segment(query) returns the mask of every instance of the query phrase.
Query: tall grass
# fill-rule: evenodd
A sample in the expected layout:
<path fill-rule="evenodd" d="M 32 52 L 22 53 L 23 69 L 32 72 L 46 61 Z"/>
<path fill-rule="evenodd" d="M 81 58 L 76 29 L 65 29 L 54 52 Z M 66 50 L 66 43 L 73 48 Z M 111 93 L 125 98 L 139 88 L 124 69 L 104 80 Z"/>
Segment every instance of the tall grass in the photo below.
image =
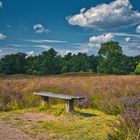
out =
<path fill-rule="evenodd" d="M 59 93 L 73 95 L 85 96 L 85 100 L 81 101 L 76 104 L 80 107 L 88 107 L 95 108 L 106 113 L 111 114 L 118 114 L 121 112 L 122 108 L 122 104 L 121 99 L 125 97 L 128 97 L 130 92 L 134 92 L 138 94 L 140 94 L 140 76 L 136 76 L 132 75 L 130 76 L 103 76 L 79 77 L 81 76 L 73 77 L 39 77 L 29 77 L 31 78 L 26 77 L 16 78 L 16 76 L 8 78 L 8 77 L 4 78 L 0 78 L 0 110 L 9 110 L 19 108 L 23 108 L 30 107 L 39 106 L 40 102 L 40 98 L 31 94 L 35 91 L 50 91 L 55 93 Z M 54 103 L 57 103 L 58 100 L 53 100 Z"/>
<path fill-rule="evenodd" d="M 127 97 L 122 99 L 122 100 L 124 107 L 123 111 L 122 111 L 120 119 L 115 123 L 114 122 L 113 129 L 113 133 L 110 133 L 109 135 L 109 139 L 112 140 L 140 140 L 140 94 L 134 93 L 133 92 Z"/>

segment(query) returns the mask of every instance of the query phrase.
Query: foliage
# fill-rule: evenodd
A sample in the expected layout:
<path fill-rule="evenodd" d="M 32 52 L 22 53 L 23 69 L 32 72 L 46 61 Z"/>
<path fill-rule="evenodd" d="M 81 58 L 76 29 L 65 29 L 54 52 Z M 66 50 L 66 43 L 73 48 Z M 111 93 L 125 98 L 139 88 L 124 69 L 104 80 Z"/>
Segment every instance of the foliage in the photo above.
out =
<path fill-rule="evenodd" d="M 134 65 L 131 59 L 125 55 L 123 54 L 122 53 L 121 47 L 120 47 L 118 42 L 110 41 L 112 42 L 103 43 L 98 53 L 100 55 L 99 64 L 97 68 L 97 70 L 99 73 L 116 74 L 128 74 L 134 71 L 134 66 L 132 65 Z"/>
<path fill-rule="evenodd" d="M 77 104 L 80 108 L 87 107 L 94 108 L 104 112 L 108 114 L 112 114 L 115 115 L 120 114 L 120 113 L 122 109 L 122 104 L 120 101 L 121 98 L 129 95 L 129 92 L 135 91 L 138 95 L 140 92 L 139 86 L 140 84 L 140 77 L 138 76 L 102 76 L 104 75 L 96 76 L 75 76 L 77 77 L 71 76 L 58 76 L 52 77 L 54 76 L 48 77 L 34 77 L 22 75 L 20 79 L 19 76 L 10 76 L 10 78 L 6 76 L 4 79 L 4 77 L 0 78 L 0 110 L 5 110 L 4 107 L 7 110 L 9 110 L 21 108 L 27 108 L 35 106 L 40 106 L 40 98 L 37 97 L 32 95 L 33 92 L 38 91 L 48 91 L 56 93 L 75 95 L 84 96 L 85 98 L 86 99 L 79 102 L 77 102 Z M 50 100 L 51 104 L 62 103 L 63 103 L 63 100 L 52 99 Z"/>
<path fill-rule="evenodd" d="M 113 54 L 122 54 L 122 48 L 120 47 L 118 42 L 110 41 L 111 42 L 104 43 L 102 44 L 100 49 L 98 53 L 100 56 L 108 57 L 109 56 Z"/>
<path fill-rule="evenodd" d="M 20 74 L 20 73 L 24 74 L 25 72 L 26 61 L 25 58 L 26 54 L 22 53 L 16 53 L 18 54 L 14 54 L 8 55 L 4 57 L 0 60 L 0 72 L 4 74 Z"/>
<path fill-rule="evenodd" d="M 78 76 L 75 77 L 71 76 L 39 77 L 35 77 L 27 76 L 23 75 L 20 79 L 19 76 L 2 77 L 0 77 L 0 111 L 7 111 L 12 110 L 29 108 L 36 107 L 35 110 L 42 113 L 47 111 L 47 114 L 52 114 L 56 116 L 66 117 L 68 115 L 62 115 L 65 113 L 64 108 L 64 104 L 63 100 L 50 99 L 51 106 L 47 106 L 43 107 L 40 106 L 41 98 L 32 94 L 35 91 L 51 91 L 55 93 L 60 93 L 74 95 L 85 96 L 85 99 L 75 104 L 75 108 L 77 106 L 81 108 L 79 109 L 76 108 L 76 114 L 72 114 L 72 117 L 69 119 L 65 119 L 61 118 L 61 121 L 53 121 L 41 122 L 39 125 L 35 126 L 35 129 L 44 129 L 48 131 L 51 136 L 57 139 L 59 138 L 70 139 L 74 138 L 77 139 L 102 139 L 104 140 L 107 139 L 107 133 L 110 132 L 112 133 L 108 136 L 110 140 L 124 140 L 128 137 L 134 139 L 135 136 L 137 136 L 139 124 L 139 116 L 138 111 L 140 108 L 139 104 L 140 88 L 139 89 L 140 81 L 140 75 L 118 76 L 92 76 L 88 77 Z M 119 115 L 117 114 L 121 114 L 121 119 L 116 122 L 118 123 L 111 126 L 113 117 L 116 121 Z M 96 113 L 102 110 L 102 113 Z M 62 103 L 58 105 L 55 103 Z M 8 122 L 8 119 L 4 120 Z M 131 140 L 130 138 L 126 140 Z"/>
<path fill-rule="evenodd" d="M 135 71 L 136 74 L 140 74 L 140 63 L 139 63 L 136 68 Z"/>
<path fill-rule="evenodd" d="M 60 56 L 57 56 L 57 52 L 55 50 L 51 49 L 47 51 L 42 53 L 42 55 L 39 55 L 37 58 L 37 55 L 34 59 L 28 58 L 27 61 L 28 65 L 26 69 L 27 69 L 27 73 L 29 74 L 38 75 L 56 74 L 59 74 L 61 70 L 61 60 Z"/>
<path fill-rule="evenodd" d="M 5 84 L 0 86 L 0 104 L 0 111 L 6 111 L 18 109 L 22 109 L 27 108 L 40 106 L 40 104 L 41 98 L 32 94 L 26 93 L 23 94 L 23 91 L 21 91 L 22 85 L 20 85 L 21 87 L 17 87 L 19 86 L 15 84 L 16 85 L 10 85 L 9 81 L 8 83 L 7 81 Z M 1 87 L 1 86 L 3 86 L 5 87 Z"/>
<path fill-rule="evenodd" d="M 41 52 L 43 53 L 37 56 L 33 56 L 27 57 L 26 54 L 22 53 L 13 54 L 7 55 L 0 59 L 0 73 L 3 74 L 20 74 L 41 75 L 50 75 L 66 73 L 73 72 L 92 72 L 108 74 L 128 74 L 134 72 L 134 69 L 137 73 L 137 69 L 135 70 L 136 66 L 137 63 L 140 62 L 140 56 L 133 57 L 129 57 L 125 55 L 122 53 L 122 49 L 119 44 L 120 43 L 112 41 L 110 42 L 104 43 L 102 44 L 100 50 L 99 48 L 98 56 L 94 56 L 94 55 L 89 56 L 85 53 L 80 53 L 80 52 L 76 54 L 69 53 L 67 54 L 63 57 L 61 56 L 53 49 L 52 48 L 47 51 Z"/>
<path fill-rule="evenodd" d="M 140 140 L 140 95 L 135 92 L 133 92 L 127 97 L 122 99 L 122 100 L 124 107 L 123 112 L 121 114 L 121 119 L 120 117 L 119 122 L 115 123 L 114 127 L 113 131 L 114 130 L 112 134 L 109 134 L 109 139 L 112 140 Z"/>

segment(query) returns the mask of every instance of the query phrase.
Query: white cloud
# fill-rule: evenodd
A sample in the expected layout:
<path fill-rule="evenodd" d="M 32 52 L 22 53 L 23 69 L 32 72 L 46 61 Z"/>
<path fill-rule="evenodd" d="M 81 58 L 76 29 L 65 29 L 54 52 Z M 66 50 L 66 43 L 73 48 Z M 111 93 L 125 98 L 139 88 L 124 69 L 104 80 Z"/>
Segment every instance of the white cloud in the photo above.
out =
<path fill-rule="evenodd" d="M 3 4 L 0 0 L 0 8 L 4 7 L 3 6 Z"/>
<path fill-rule="evenodd" d="M 140 33 L 140 25 L 138 25 L 136 29 L 136 32 L 139 33 Z"/>
<path fill-rule="evenodd" d="M 83 48 L 78 50 L 74 50 L 60 49 L 56 49 L 57 52 L 58 50 L 58 55 L 59 53 L 62 57 L 63 56 L 69 53 L 76 54 L 80 53 L 78 52 L 83 53 L 88 53 L 88 49 L 87 48 L 83 49 Z"/>
<path fill-rule="evenodd" d="M 131 42 L 131 38 L 130 37 L 126 37 L 125 40 L 127 43 Z"/>
<path fill-rule="evenodd" d="M 126 36 L 131 37 L 140 38 L 140 35 L 135 34 L 131 34 L 125 33 L 115 32 L 117 33 L 111 33 L 115 36 Z"/>
<path fill-rule="evenodd" d="M 84 8 L 83 7 L 80 11 L 80 13 L 84 13 L 86 9 Z"/>
<path fill-rule="evenodd" d="M 100 47 L 100 44 L 108 42 L 114 40 L 114 36 L 110 33 L 107 33 L 109 34 L 95 36 L 90 37 L 89 42 L 89 46 L 94 46 L 95 45 L 99 47 Z"/>
<path fill-rule="evenodd" d="M 43 39 L 45 40 L 39 39 L 32 39 L 28 40 L 25 40 L 33 43 L 67 43 L 67 41 L 55 40 L 51 40 Z"/>
<path fill-rule="evenodd" d="M 35 33 L 41 33 L 39 34 L 43 33 L 47 33 L 50 32 L 50 29 L 46 29 L 42 24 L 36 24 L 34 25 L 33 26 L 34 31 L 35 29 Z"/>
<path fill-rule="evenodd" d="M 1 48 L 0 50 L 0 54 L 2 52 Z"/>
<path fill-rule="evenodd" d="M 3 33 L 0 33 L 0 40 L 4 40 L 6 37 Z"/>
<path fill-rule="evenodd" d="M 83 27 L 89 27 L 101 29 L 107 29 L 120 27 L 125 26 L 132 25 L 140 23 L 140 14 L 138 11 L 134 11 L 133 8 L 133 7 L 129 0 L 117 0 L 107 4 L 102 4 L 95 6 L 97 7 L 92 7 L 92 8 L 86 11 L 84 10 L 86 9 L 81 9 L 79 14 L 74 15 L 72 16 L 66 17 L 67 21 L 72 25 L 77 25 Z"/>
<path fill-rule="evenodd" d="M 33 56 L 34 52 L 35 51 L 31 51 L 26 53 L 27 54 L 25 58 L 27 58 L 31 56 Z"/>
<path fill-rule="evenodd" d="M 57 50 L 59 55 L 63 56 L 71 52 L 72 54 L 72 51 L 71 50 L 67 50 L 59 49 Z"/>
<path fill-rule="evenodd" d="M 34 45 L 22 44 L 24 45 L 18 44 L 10 44 L 9 46 L 20 48 L 22 47 L 26 48 L 24 47 L 32 47 L 39 48 L 50 49 L 51 47 L 52 46 L 42 45 Z M 30 51 L 30 53 L 31 53 L 31 52 Z"/>

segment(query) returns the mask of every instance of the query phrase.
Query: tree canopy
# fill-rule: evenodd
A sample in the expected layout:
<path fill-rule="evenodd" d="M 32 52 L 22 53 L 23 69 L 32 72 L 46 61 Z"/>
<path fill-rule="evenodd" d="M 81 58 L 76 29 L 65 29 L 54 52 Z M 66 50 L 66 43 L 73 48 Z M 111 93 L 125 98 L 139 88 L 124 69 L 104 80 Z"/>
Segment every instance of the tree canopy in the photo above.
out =
<path fill-rule="evenodd" d="M 101 47 L 98 52 L 99 55 L 107 57 L 110 55 L 115 54 L 122 54 L 122 49 L 119 45 L 119 43 L 114 41 L 112 41 L 105 43 L 101 44 Z"/>
<path fill-rule="evenodd" d="M 135 72 L 136 74 L 140 74 L 140 62 L 136 67 Z"/>
<path fill-rule="evenodd" d="M 98 53 L 100 57 L 100 61 L 99 64 L 97 68 L 99 73 L 116 74 L 127 74 L 134 71 L 134 66 L 132 65 L 135 65 L 131 62 L 130 58 L 122 53 L 122 48 L 120 47 L 118 42 L 110 41 L 112 42 L 103 43 L 100 48 Z"/>
<path fill-rule="evenodd" d="M 21 74 L 42 75 L 48 75 L 65 73 L 70 72 L 92 72 L 110 74 L 127 74 L 131 73 L 135 71 L 135 73 L 139 73 L 140 65 L 140 56 L 130 57 L 123 54 L 122 49 L 118 42 L 112 41 L 111 42 L 103 43 L 100 48 L 97 56 L 92 55 L 90 56 L 85 53 L 80 53 L 80 52 L 76 54 L 69 53 L 62 57 L 53 49 L 52 48 L 47 51 L 42 52 L 42 54 L 35 56 L 25 57 L 28 56 L 24 53 L 20 53 L 7 55 L 0 59 L 0 73 L 5 74 Z"/>

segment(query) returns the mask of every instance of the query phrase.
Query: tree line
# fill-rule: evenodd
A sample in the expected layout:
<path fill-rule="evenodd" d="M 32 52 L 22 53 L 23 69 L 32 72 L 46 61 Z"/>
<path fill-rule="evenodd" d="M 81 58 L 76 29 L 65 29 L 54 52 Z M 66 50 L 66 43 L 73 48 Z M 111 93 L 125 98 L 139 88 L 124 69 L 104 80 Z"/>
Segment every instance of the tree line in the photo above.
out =
<path fill-rule="evenodd" d="M 97 56 L 91 55 L 90 56 L 85 53 L 80 53 L 80 52 L 76 54 L 69 53 L 62 57 L 53 49 L 52 48 L 47 51 L 42 52 L 42 54 L 35 56 L 25 57 L 28 55 L 24 53 L 20 53 L 7 55 L 0 59 L 0 73 L 8 75 L 13 74 L 21 74 L 42 75 L 49 75 L 65 73 L 74 72 L 91 72 L 109 74 L 128 74 L 133 73 L 140 74 L 140 55 L 132 57 L 124 55 L 122 51 L 122 47 L 120 46 L 118 42 L 113 41 L 101 44 L 101 48 L 99 49 L 98 54 Z"/>

